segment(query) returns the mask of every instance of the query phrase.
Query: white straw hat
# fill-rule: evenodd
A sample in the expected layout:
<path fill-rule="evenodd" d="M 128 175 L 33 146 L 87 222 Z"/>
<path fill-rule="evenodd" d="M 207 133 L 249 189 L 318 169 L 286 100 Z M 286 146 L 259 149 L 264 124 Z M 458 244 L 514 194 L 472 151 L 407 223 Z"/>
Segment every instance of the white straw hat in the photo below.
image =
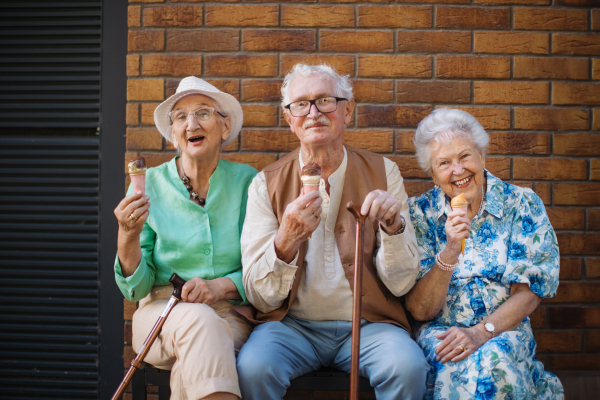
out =
<path fill-rule="evenodd" d="M 222 147 L 230 143 L 239 135 L 243 122 L 243 113 L 240 103 L 231 95 L 221 91 L 212 85 L 202 79 L 193 76 L 189 76 L 181 80 L 177 88 L 176 93 L 163 102 L 155 109 L 154 116 L 155 123 L 159 131 L 169 142 L 172 142 L 171 126 L 168 114 L 171 112 L 175 104 L 182 98 L 189 95 L 198 94 L 204 95 L 216 101 L 220 109 L 218 110 L 230 118 L 231 123 L 229 137 L 223 142 Z"/>

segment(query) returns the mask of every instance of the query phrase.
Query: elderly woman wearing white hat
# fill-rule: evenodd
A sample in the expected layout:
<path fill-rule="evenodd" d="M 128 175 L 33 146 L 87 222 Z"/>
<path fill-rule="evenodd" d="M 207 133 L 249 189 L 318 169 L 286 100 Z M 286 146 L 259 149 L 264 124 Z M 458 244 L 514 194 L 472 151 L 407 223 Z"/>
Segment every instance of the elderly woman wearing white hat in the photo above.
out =
<path fill-rule="evenodd" d="M 187 281 L 182 290 L 182 303 L 175 307 L 145 360 L 158 368 L 171 369 L 172 399 L 236 399 L 241 397 L 236 369 L 235 356 L 251 332 L 251 326 L 234 308 L 248 304 L 242 283 L 240 236 L 246 212 L 247 189 L 256 173 L 255 168 L 219 159 L 221 148 L 235 139 L 240 131 L 243 120 L 241 105 L 234 97 L 195 77 L 187 77 L 181 81 L 175 94 L 157 107 L 154 117 L 157 129 L 182 153 L 171 161 L 147 170 L 145 195 L 130 188 L 127 195 L 114 211 L 119 222 L 118 253 L 115 265 L 116 282 L 129 301 L 141 301 L 133 319 L 133 348 L 137 351 L 160 315 L 173 290 L 168 281 L 174 272 Z"/>

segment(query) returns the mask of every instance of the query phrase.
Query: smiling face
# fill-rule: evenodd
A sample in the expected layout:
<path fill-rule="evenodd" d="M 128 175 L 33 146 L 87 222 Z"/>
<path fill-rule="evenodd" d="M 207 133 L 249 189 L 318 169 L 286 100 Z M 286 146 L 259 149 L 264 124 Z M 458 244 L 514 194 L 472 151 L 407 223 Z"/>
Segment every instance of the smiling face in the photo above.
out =
<path fill-rule="evenodd" d="M 190 116 L 184 124 L 171 124 L 173 143 L 176 148 L 181 148 L 182 155 L 196 158 L 213 157 L 218 156 L 222 141 L 229 137 L 230 125 L 230 119 L 221 117 L 218 113 L 214 112 L 210 120 L 199 124 L 197 120 Z M 218 105 L 213 99 L 203 95 L 196 94 L 184 97 L 175 104 L 172 111 L 184 111 L 190 114 L 203 107 L 211 107 L 217 110 L 221 110 Z"/>
<path fill-rule="evenodd" d="M 439 143 L 439 147 L 431 151 L 431 174 L 434 180 L 447 195 L 452 198 L 460 194 L 464 194 L 469 204 L 479 195 L 485 181 L 484 172 L 485 161 L 484 154 L 478 150 L 466 136 L 460 135 L 447 142 L 443 141 Z"/>
<path fill-rule="evenodd" d="M 309 114 L 302 117 L 294 117 L 286 111 L 284 115 L 292 130 L 299 138 L 303 146 L 341 146 L 343 142 L 343 132 L 346 125 L 352 121 L 352 114 L 354 107 L 354 100 L 337 102 L 337 110 L 329 113 L 322 113 L 318 111 L 315 105 L 311 105 Z M 331 96 L 336 97 L 335 86 L 331 79 L 316 75 L 311 75 L 307 77 L 299 76 L 294 79 L 290 86 L 289 93 L 289 101 L 310 100 Z"/>

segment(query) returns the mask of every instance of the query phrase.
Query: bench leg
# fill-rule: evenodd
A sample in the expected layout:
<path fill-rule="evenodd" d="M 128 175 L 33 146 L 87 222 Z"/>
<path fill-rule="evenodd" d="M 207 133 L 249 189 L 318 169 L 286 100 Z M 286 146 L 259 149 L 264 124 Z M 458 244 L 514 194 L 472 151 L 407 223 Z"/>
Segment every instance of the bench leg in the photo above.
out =
<path fill-rule="evenodd" d="M 158 399 L 161 400 L 169 400 L 171 395 L 171 393 L 170 386 L 159 386 L 158 389 Z"/>
<path fill-rule="evenodd" d="M 145 373 L 145 369 L 140 367 L 135 373 L 133 377 L 131 382 L 132 392 L 132 400 L 146 400 L 147 396 L 146 396 Z"/>

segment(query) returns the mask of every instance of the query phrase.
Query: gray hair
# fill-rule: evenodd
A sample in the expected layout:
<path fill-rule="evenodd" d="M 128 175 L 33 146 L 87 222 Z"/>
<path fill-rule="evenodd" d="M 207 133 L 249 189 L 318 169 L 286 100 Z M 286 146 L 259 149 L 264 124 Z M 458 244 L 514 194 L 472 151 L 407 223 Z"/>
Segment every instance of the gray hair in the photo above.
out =
<path fill-rule="evenodd" d="M 489 136 L 480 123 L 470 114 L 464 111 L 456 109 L 441 108 L 434 111 L 419 123 L 414 138 L 414 143 L 416 150 L 416 154 L 419 164 L 424 171 L 431 172 L 431 152 L 439 147 L 442 142 L 446 143 L 455 138 L 461 136 L 468 138 L 478 151 L 480 151 L 484 156 L 489 142 Z"/>
<path fill-rule="evenodd" d="M 299 75 L 305 77 L 315 75 L 331 79 L 335 85 L 335 97 L 343 97 L 349 100 L 353 98 L 352 84 L 351 83 L 348 75 L 340 75 L 330 66 L 325 64 L 319 65 L 309 65 L 301 63 L 297 63 L 293 68 L 285 77 L 281 89 L 282 101 L 281 105 L 284 107 L 289 103 L 289 89 L 294 79 Z M 285 113 L 287 109 L 283 108 Z"/>

